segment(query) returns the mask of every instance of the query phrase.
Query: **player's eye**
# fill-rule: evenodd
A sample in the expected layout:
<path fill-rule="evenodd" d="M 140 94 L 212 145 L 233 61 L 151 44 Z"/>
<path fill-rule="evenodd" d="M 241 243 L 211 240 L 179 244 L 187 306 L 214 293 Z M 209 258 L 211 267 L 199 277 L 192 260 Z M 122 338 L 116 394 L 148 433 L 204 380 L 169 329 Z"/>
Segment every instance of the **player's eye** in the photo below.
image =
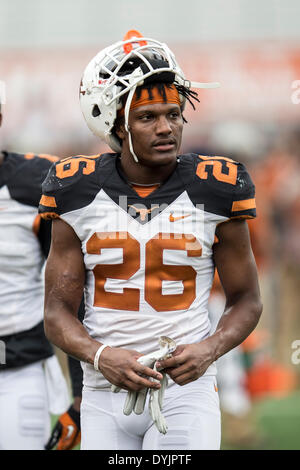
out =
<path fill-rule="evenodd" d="M 180 117 L 180 113 L 178 111 L 174 111 L 170 113 L 170 117 L 173 119 L 176 119 Z"/>
<path fill-rule="evenodd" d="M 140 120 L 145 121 L 151 121 L 149 120 L 153 119 L 153 115 L 149 113 L 150 114 L 144 114 L 140 116 L 139 117 Z"/>

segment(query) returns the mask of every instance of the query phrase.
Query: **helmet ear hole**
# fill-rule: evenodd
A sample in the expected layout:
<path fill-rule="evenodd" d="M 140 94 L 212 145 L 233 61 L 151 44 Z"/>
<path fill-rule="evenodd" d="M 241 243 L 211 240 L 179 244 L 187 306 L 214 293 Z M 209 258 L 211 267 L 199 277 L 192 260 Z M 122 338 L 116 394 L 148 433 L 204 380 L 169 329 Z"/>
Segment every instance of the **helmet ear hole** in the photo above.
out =
<path fill-rule="evenodd" d="M 98 117 L 101 113 L 100 109 L 99 109 L 98 105 L 94 105 L 92 112 L 93 117 Z"/>

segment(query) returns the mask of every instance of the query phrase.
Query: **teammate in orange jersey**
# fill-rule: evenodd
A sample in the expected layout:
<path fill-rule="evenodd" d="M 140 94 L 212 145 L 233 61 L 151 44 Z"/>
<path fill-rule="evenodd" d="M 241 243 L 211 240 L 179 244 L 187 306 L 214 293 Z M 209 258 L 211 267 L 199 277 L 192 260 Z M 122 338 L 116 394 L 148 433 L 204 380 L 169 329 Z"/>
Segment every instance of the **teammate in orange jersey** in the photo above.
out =
<path fill-rule="evenodd" d="M 84 116 L 91 130 L 106 141 L 115 152 L 92 157 L 77 156 L 54 164 L 44 183 L 40 211 L 44 218 L 53 218 L 53 239 L 46 269 L 45 329 L 49 339 L 66 352 L 81 360 L 84 372 L 84 385 L 81 411 L 82 449 L 218 449 L 220 445 L 220 414 L 216 380 L 215 360 L 242 342 L 256 326 L 262 311 L 255 263 L 252 252 L 245 218 L 255 217 L 254 186 L 244 166 L 227 158 L 179 153 L 185 119 L 182 114 L 186 101 L 194 105 L 197 95 L 191 88 L 209 88 L 217 85 L 186 81 L 173 54 L 166 45 L 133 32 L 121 41 L 101 51 L 86 68 L 80 88 L 80 99 Z M 207 304 L 216 266 L 226 295 L 225 312 L 211 337 Z M 82 326 L 76 314 L 83 290 L 85 294 L 85 318 Z"/>
<path fill-rule="evenodd" d="M 59 158 L 46 155 L 36 156 L 32 154 L 23 155 L 9 152 L 0 152 L 0 417 L 0 449 L 35 450 L 44 448 L 50 433 L 50 412 L 54 414 L 64 413 L 60 419 L 72 421 L 74 431 L 67 441 L 63 439 L 68 429 L 66 425 L 56 425 L 56 432 L 48 446 L 58 444 L 58 448 L 71 448 L 80 438 L 80 419 L 78 403 L 81 397 L 82 379 L 78 361 L 70 360 L 71 374 L 76 399 L 69 409 L 69 396 L 66 384 L 51 345 L 45 336 L 43 325 L 43 305 L 44 297 L 43 266 L 50 247 L 51 225 L 38 215 L 38 206 L 41 194 L 41 185 L 52 163 Z M 0 125 L 3 120 L 0 107 Z"/>

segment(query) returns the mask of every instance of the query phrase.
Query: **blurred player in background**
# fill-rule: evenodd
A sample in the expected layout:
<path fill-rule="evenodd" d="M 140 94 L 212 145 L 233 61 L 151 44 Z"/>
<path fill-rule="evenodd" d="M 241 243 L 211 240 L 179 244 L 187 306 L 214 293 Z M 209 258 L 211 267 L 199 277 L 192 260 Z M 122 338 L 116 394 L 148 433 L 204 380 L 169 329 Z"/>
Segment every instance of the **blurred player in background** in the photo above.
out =
<path fill-rule="evenodd" d="M 40 218 L 37 209 L 41 194 L 41 185 L 52 163 L 59 158 L 46 155 L 21 154 L 2 152 L 0 156 L 0 341 L 2 354 L 0 363 L 0 449 L 43 449 L 50 435 L 50 412 L 58 415 L 67 410 L 60 418 L 48 449 L 58 443 L 59 448 L 70 448 L 80 440 L 80 428 L 79 409 L 81 397 L 81 374 L 79 362 L 73 359 L 70 370 L 76 398 L 73 405 L 68 409 L 69 395 L 65 380 L 51 345 L 44 334 L 43 319 L 44 286 L 43 279 L 43 266 L 49 250 L 51 234 L 51 224 Z M 72 425 L 73 433 L 68 432 L 68 425 Z M 3 119 L 0 106 L 0 125 Z"/>
<path fill-rule="evenodd" d="M 40 210 L 44 218 L 53 218 L 53 239 L 46 269 L 45 329 L 49 339 L 66 352 L 81 359 L 84 370 L 84 385 L 81 411 L 82 449 L 218 449 L 220 445 L 220 415 L 216 379 L 215 360 L 242 342 L 256 326 L 261 313 L 261 307 L 256 268 L 245 219 L 255 217 L 254 186 L 244 166 L 228 158 L 200 156 L 196 154 L 179 155 L 184 121 L 182 114 L 186 101 L 198 100 L 197 95 L 191 88 L 207 88 L 215 85 L 187 81 L 167 45 L 130 31 L 124 40 L 100 52 L 86 68 L 80 90 L 83 113 L 91 130 L 106 141 L 115 152 L 92 157 L 79 156 L 55 163 L 44 182 Z M 211 337 L 207 304 L 216 266 L 226 297 L 225 312 Z M 150 390 L 150 407 L 156 413 L 124 416 L 122 410 L 126 393 L 111 394 L 110 384 L 131 392 Z M 155 369 L 141 364 L 142 357 L 157 349 L 157 340 L 162 334 L 176 340 L 177 346 L 171 358 L 157 362 Z M 169 429 L 159 426 L 161 406 L 153 404 L 155 393 L 165 386 L 164 373 L 170 377 L 162 408 Z M 84 288 L 86 313 L 83 327 L 77 318 L 77 311 Z"/>

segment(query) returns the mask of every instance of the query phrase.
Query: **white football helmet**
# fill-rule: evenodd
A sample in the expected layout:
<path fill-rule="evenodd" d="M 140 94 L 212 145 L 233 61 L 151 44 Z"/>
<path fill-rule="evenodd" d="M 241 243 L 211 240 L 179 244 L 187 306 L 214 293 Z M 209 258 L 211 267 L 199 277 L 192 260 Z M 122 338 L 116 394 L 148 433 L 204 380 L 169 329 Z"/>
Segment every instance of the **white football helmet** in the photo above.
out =
<path fill-rule="evenodd" d="M 83 114 L 88 126 L 93 133 L 101 138 L 116 152 L 121 152 L 120 141 L 112 133 L 118 110 L 122 108 L 121 97 L 128 92 L 125 108 L 125 128 L 129 135 L 130 150 L 135 160 L 138 161 L 132 147 L 131 135 L 128 126 L 128 120 L 131 101 L 137 86 L 143 85 L 152 75 L 167 73 L 170 81 L 189 88 L 217 88 L 220 83 L 199 83 L 186 80 L 182 71 L 176 61 L 174 55 L 167 45 L 158 41 L 148 38 L 144 38 L 139 32 L 132 30 L 127 33 L 124 39 L 102 50 L 93 58 L 85 69 L 80 87 L 80 103 Z M 185 98 L 179 94 L 183 110 L 185 103 Z"/>

